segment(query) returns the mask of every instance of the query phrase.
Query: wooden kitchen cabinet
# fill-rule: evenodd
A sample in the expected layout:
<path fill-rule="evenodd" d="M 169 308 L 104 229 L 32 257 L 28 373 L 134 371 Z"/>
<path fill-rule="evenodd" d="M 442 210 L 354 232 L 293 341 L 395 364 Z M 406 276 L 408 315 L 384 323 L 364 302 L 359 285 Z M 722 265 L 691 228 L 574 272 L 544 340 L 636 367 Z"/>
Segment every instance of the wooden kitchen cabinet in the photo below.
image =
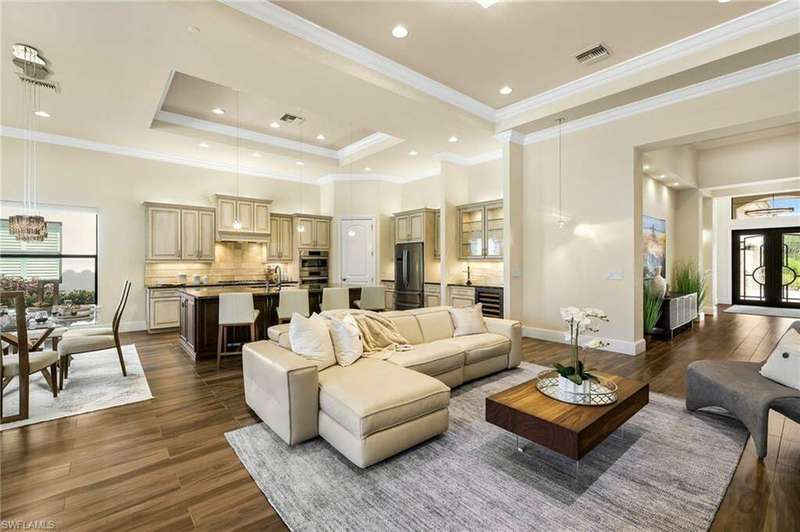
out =
<path fill-rule="evenodd" d="M 270 216 L 270 242 L 268 246 L 268 253 L 267 260 L 274 262 L 288 262 L 293 260 L 293 249 L 292 244 L 293 240 L 292 221 L 291 216 L 277 215 Z"/>
<path fill-rule="evenodd" d="M 269 242 L 272 224 L 270 222 L 270 200 L 216 194 L 217 223 L 216 228 L 216 240 L 221 241 L 250 242 Z M 235 225 L 238 220 L 239 226 Z"/>
<path fill-rule="evenodd" d="M 146 202 L 146 262 L 169 261 L 214 261 L 214 208 L 203 207 Z"/>
<path fill-rule="evenodd" d="M 434 234 L 433 238 L 434 242 L 434 246 L 433 255 L 435 259 L 440 259 L 441 252 L 440 247 L 440 239 L 441 217 L 441 211 L 437 209 L 434 215 Z"/>
<path fill-rule="evenodd" d="M 433 247 L 433 228 L 435 211 L 432 209 L 418 209 L 418 210 L 403 212 L 394 214 L 395 226 L 395 243 L 401 243 L 426 242 Z"/>
<path fill-rule="evenodd" d="M 329 248 L 330 244 L 331 217 L 299 214 L 295 214 L 294 219 L 295 235 L 297 239 L 297 247 L 300 249 L 325 249 Z"/>
<path fill-rule="evenodd" d="M 475 304 L 475 290 L 473 287 L 457 286 L 448 286 L 449 298 L 449 305 L 453 307 L 468 307 Z"/>
<path fill-rule="evenodd" d="M 160 331 L 179 327 L 180 323 L 180 298 L 178 293 L 173 289 L 164 289 L 148 288 L 146 295 L 146 324 L 148 332 Z"/>
<path fill-rule="evenodd" d="M 502 200 L 491 201 L 459 206 L 458 211 L 459 243 L 459 258 L 464 260 L 477 259 L 502 260 L 504 251 L 504 221 Z"/>

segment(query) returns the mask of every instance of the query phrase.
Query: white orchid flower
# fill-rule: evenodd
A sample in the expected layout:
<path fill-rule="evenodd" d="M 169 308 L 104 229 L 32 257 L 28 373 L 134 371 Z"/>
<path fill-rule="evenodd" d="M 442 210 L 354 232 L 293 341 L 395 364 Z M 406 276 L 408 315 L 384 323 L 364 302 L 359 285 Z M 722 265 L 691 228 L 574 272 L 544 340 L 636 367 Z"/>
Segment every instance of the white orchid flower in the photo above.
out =
<path fill-rule="evenodd" d="M 596 337 L 586 343 L 584 347 L 588 349 L 601 349 L 610 345 L 610 343 L 600 338 Z"/>

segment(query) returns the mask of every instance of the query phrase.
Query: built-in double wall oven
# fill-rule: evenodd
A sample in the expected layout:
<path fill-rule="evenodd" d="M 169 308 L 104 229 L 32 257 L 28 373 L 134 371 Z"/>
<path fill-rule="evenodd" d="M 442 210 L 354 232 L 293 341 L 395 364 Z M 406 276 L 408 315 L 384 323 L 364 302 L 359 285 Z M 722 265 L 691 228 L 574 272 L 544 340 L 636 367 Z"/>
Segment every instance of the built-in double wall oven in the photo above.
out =
<path fill-rule="evenodd" d="M 327 250 L 300 250 L 300 262 L 299 279 L 301 283 L 305 284 L 328 283 L 329 254 Z"/>

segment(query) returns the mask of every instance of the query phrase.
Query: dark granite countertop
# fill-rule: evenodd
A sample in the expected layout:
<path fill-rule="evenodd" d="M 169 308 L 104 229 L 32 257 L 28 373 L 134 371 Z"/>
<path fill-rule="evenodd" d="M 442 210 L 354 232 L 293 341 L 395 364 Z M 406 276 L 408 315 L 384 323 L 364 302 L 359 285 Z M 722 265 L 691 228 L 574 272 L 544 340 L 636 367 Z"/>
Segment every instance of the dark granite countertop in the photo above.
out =
<path fill-rule="evenodd" d="M 238 285 L 216 286 L 205 286 L 201 287 L 176 287 L 177 291 L 181 292 L 190 296 L 203 299 L 208 298 L 218 298 L 220 294 L 224 293 L 239 292 L 248 292 L 257 295 L 277 296 L 280 289 L 276 286 L 270 286 L 269 291 L 265 293 L 265 286 L 246 286 Z M 318 293 L 322 292 L 323 288 L 332 287 L 348 287 L 349 285 L 336 283 L 300 285 L 295 283 L 288 285 L 292 288 L 308 289 L 312 293 Z M 359 286 L 353 286 L 349 288 L 362 288 Z M 285 283 L 283 286 L 288 287 Z"/>
<path fill-rule="evenodd" d="M 471 288 L 498 288 L 503 289 L 503 284 L 481 283 L 474 283 L 468 286 L 464 283 L 448 283 L 448 286 L 462 287 Z"/>
<path fill-rule="evenodd" d="M 171 288 L 184 288 L 207 287 L 232 286 L 265 285 L 265 280 L 224 281 L 205 283 L 195 283 L 189 282 L 181 284 L 182 283 L 159 283 L 146 285 L 146 288 L 150 289 Z"/>

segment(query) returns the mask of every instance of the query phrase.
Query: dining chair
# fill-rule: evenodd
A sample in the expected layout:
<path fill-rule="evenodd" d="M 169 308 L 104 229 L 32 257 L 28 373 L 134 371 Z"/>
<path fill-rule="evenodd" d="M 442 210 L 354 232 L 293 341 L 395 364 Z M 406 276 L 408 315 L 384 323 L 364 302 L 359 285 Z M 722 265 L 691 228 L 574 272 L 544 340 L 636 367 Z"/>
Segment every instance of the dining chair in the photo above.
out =
<path fill-rule="evenodd" d="M 363 310 L 381 311 L 385 310 L 385 288 L 382 286 L 366 286 L 361 288 L 361 296 L 359 300 L 354 301 L 355 305 L 359 308 Z"/>
<path fill-rule="evenodd" d="M 349 288 L 345 287 L 338 287 L 336 288 L 323 288 L 322 297 L 321 310 L 325 311 L 330 310 L 343 309 L 347 309 L 350 307 Z"/>
<path fill-rule="evenodd" d="M 126 280 L 124 284 L 121 296 L 113 318 L 111 327 L 78 328 L 66 331 L 58 345 L 60 371 L 59 376 L 59 387 L 63 390 L 64 380 L 68 378 L 71 359 L 75 355 L 99 351 L 112 348 L 116 349 L 123 376 L 127 376 L 127 373 L 119 336 L 119 329 L 122 317 L 128 298 L 132 283 Z"/>
<path fill-rule="evenodd" d="M 15 336 L 18 344 L 16 353 L 0 356 L 0 377 L 3 392 L 14 377 L 19 377 L 19 405 L 18 414 L 9 416 L 3 415 L 3 394 L 0 390 L 0 423 L 5 423 L 27 419 L 29 415 L 30 376 L 38 372 L 42 374 L 50 387 L 55 398 L 58 394 L 57 375 L 58 352 L 52 351 L 30 351 L 24 300 L 24 292 L 17 291 L 3 293 L 3 298 L 13 298 L 15 302 L 16 316 L 16 331 Z"/>
<path fill-rule="evenodd" d="M 241 354 L 241 351 L 227 351 L 228 345 L 228 330 L 232 327 L 238 327 L 249 326 L 251 343 L 256 341 L 256 330 L 255 323 L 259 315 L 260 311 L 254 308 L 253 294 L 249 292 L 234 292 L 230 293 L 221 293 L 219 297 L 218 332 L 217 369 L 221 367 L 221 356 L 236 355 Z"/>
<path fill-rule="evenodd" d="M 309 293 L 307 289 L 302 289 L 292 288 L 290 289 L 282 289 L 279 293 L 279 304 L 277 309 L 278 321 L 282 322 L 290 320 L 293 313 L 297 313 L 305 317 L 309 317 Z"/>

